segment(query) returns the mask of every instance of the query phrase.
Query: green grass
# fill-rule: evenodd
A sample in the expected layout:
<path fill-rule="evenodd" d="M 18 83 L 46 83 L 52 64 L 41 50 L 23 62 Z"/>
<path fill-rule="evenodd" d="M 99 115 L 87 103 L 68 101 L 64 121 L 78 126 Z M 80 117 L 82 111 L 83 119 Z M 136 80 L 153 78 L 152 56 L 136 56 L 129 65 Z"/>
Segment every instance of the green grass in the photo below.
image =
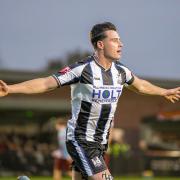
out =
<path fill-rule="evenodd" d="M 113 179 L 116 180 L 180 180 L 180 176 L 179 178 L 169 177 L 164 177 L 150 178 L 134 177 L 121 177 Z M 31 180 L 52 180 L 52 177 L 31 177 Z M 15 180 L 18 178 L 14 177 L 0 177 L 0 180 Z M 63 178 L 63 180 L 72 180 L 69 178 Z"/>

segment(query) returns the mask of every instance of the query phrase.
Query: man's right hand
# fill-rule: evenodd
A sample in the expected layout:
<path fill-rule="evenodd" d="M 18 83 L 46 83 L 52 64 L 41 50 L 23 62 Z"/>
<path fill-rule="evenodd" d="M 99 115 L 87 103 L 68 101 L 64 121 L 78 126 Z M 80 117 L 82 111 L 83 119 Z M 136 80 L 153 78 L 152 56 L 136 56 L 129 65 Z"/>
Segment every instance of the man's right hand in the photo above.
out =
<path fill-rule="evenodd" d="M 7 84 L 1 80 L 0 81 L 0 97 L 6 96 L 8 94 L 9 90 Z"/>

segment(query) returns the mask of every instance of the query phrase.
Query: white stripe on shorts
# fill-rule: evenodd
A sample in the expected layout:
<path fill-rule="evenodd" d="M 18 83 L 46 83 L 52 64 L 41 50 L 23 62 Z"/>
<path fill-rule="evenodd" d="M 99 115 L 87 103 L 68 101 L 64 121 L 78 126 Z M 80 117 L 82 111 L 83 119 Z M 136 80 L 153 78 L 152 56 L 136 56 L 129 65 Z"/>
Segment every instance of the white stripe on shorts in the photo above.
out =
<path fill-rule="evenodd" d="M 81 161 L 88 176 L 92 176 L 93 174 L 93 173 L 87 159 L 84 153 L 84 151 L 79 145 L 77 142 L 78 141 L 72 141 L 72 142 L 74 145 L 80 157 Z"/>

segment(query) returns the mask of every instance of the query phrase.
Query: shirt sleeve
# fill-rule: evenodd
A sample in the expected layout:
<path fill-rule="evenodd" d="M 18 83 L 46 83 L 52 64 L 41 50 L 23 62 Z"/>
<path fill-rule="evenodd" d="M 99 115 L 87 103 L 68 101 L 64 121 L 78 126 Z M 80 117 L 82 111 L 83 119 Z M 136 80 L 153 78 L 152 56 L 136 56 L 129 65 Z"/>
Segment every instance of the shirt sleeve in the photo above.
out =
<path fill-rule="evenodd" d="M 124 71 L 125 69 L 126 77 L 125 84 L 130 85 L 133 83 L 134 79 L 134 75 L 133 74 L 127 67 L 123 66 Z"/>
<path fill-rule="evenodd" d="M 79 81 L 83 67 L 83 66 L 78 64 L 77 62 L 76 64 L 69 66 L 66 67 L 56 73 L 52 75 L 54 77 L 57 82 L 59 86 L 69 85 L 79 82 Z"/>

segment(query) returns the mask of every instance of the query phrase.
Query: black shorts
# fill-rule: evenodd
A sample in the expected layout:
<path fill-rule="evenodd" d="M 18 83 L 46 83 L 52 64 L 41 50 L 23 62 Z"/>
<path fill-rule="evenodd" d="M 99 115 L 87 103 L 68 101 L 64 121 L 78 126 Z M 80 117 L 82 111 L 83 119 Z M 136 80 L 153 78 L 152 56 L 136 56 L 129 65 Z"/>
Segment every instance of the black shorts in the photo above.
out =
<path fill-rule="evenodd" d="M 83 177 L 91 176 L 98 173 L 103 171 L 107 169 L 107 167 L 103 157 L 106 150 L 107 150 L 107 146 L 106 145 L 102 145 L 98 143 L 94 142 L 89 142 L 85 141 L 81 142 L 77 141 L 67 141 L 66 143 L 68 152 L 73 160 L 72 167 L 75 171 L 77 171 L 81 173 Z"/>

